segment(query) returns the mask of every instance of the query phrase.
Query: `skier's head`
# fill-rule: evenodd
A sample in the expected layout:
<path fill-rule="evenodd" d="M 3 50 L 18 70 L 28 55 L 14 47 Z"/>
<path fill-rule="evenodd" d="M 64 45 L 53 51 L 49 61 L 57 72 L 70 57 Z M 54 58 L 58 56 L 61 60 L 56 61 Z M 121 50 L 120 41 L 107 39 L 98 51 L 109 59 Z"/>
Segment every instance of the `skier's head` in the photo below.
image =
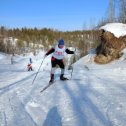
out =
<path fill-rule="evenodd" d="M 63 39 L 59 39 L 58 44 L 59 48 L 63 48 L 64 46 L 64 40 Z"/>

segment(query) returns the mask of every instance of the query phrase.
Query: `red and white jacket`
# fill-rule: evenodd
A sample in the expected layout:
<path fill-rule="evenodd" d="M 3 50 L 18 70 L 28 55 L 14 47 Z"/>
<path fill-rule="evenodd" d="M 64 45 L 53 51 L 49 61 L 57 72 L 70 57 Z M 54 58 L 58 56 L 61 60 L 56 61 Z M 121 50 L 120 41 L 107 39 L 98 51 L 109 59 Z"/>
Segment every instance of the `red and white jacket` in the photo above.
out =
<path fill-rule="evenodd" d="M 65 53 L 70 54 L 74 54 L 74 51 L 71 51 L 64 46 L 63 48 L 59 48 L 57 44 L 55 47 L 49 50 L 46 54 L 47 55 L 51 54 L 52 53 L 53 53 L 52 56 L 53 57 L 56 59 L 61 60 L 64 58 Z"/>

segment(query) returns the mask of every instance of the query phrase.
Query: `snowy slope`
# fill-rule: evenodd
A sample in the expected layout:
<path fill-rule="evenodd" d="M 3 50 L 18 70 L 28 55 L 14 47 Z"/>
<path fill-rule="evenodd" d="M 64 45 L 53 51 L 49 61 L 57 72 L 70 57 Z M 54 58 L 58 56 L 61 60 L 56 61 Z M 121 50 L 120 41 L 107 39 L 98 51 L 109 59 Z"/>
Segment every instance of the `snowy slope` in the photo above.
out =
<path fill-rule="evenodd" d="M 108 23 L 110 24 L 106 24 L 106 25 L 101 27 L 100 29 L 103 29 L 112 33 L 117 37 L 123 36 L 126 35 L 126 24 L 120 23 Z"/>
<path fill-rule="evenodd" d="M 96 54 L 90 54 L 84 57 L 75 63 L 73 67 L 74 68 L 73 73 L 72 80 L 64 81 L 66 82 L 59 81 L 60 70 L 57 68 L 56 75 L 56 83 L 52 85 L 42 93 L 39 92 L 48 84 L 50 73 L 50 55 L 45 59 L 41 69 L 33 85 L 32 82 L 45 53 L 41 53 L 35 57 L 31 55 L 24 57 L 20 56 L 15 57 L 16 63 L 12 65 L 10 63 L 10 58 L 5 56 L 2 53 L 0 56 L 1 57 L 0 61 L 0 126 L 125 126 L 126 122 L 126 99 L 125 101 L 126 93 L 126 62 L 125 58 L 126 54 L 124 49 L 125 55 L 119 60 L 106 65 L 98 65 L 93 62 L 93 56 Z M 26 66 L 28 62 L 28 58 L 32 56 L 33 60 L 33 65 L 34 71 L 30 72 L 27 72 Z M 71 71 L 66 71 L 65 77 L 66 75 L 69 79 L 71 76 Z"/>

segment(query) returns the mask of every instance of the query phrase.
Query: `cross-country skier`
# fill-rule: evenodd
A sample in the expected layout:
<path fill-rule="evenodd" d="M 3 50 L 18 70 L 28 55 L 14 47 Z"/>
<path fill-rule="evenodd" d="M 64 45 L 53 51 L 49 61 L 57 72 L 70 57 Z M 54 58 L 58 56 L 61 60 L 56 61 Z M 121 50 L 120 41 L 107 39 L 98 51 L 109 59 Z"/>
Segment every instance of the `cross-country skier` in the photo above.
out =
<path fill-rule="evenodd" d="M 29 62 L 27 66 L 28 70 L 28 71 L 32 71 L 33 69 L 32 68 L 32 64 L 30 63 Z"/>
<path fill-rule="evenodd" d="M 56 64 L 57 66 L 58 64 L 61 69 L 60 81 L 61 80 L 66 80 L 68 79 L 64 77 L 64 73 L 65 69 L 64 60 L 63 62 L 64 55 L 65 53 L 70 54 L 74 54 L 74 51 L 71 51 L 65 47 L 64 42 L 64 40 L 63 39 L 59 39 L 58 44 L 53 48 L 48 51 L 45 55 L 46 56 L 47 56 L 52 53 L 54 53 L 52 55 L 51 62 L 52 68 L 51 72 L 51 76 L 50 83 L 53 83 L 54 81 L 54 72 L 56 68 Z"/>

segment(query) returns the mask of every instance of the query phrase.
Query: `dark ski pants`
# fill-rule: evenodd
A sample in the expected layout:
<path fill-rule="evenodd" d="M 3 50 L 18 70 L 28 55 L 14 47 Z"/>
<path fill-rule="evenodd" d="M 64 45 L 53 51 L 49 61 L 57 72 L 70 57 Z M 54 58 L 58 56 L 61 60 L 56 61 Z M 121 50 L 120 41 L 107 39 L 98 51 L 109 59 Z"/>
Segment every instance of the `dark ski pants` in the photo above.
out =
<path fill-rule="evenodd" d="M 32 67 L 30 67 L 29 66 L 28 71 L 32 71 Z"/>
<path fill-rule="evenodd" d="M 63 60 L 64 59 L 59 60 L 54 58 L 53 56 L 51 59 L 52 70 L 51 71 L 51 79 L 55 78 L 54 77 L 55 69 L 56 69 L 56 65 L 58 65 L 61 69 L 61 75 L 63 75 L 65 70 L 65 66 Z"/>

